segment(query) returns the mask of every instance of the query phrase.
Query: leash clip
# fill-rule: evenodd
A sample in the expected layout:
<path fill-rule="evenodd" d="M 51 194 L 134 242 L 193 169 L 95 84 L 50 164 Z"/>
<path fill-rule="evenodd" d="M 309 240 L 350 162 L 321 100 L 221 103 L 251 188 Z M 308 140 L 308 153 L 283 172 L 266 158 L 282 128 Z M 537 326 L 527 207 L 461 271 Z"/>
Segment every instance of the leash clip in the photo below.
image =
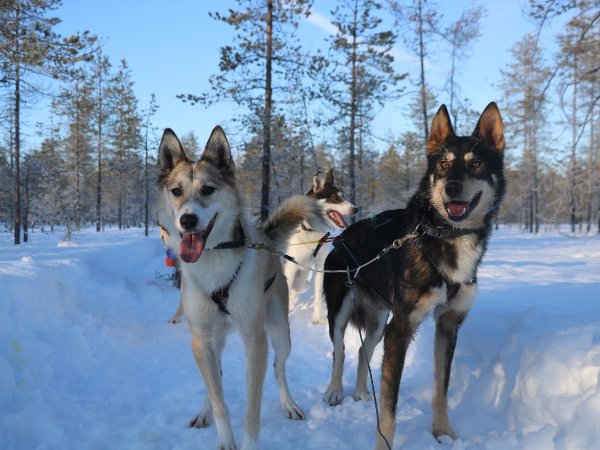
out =
<path fill-rule="evenodd" d="M 352 278 L 350 274 L 350 269 L 351 268 L 347 267 L 347 273 L 346 271 L 347 279 L 345 283 L 345 286 L 351 289 L 353 289 L 355 286 L 356 288 L 356 283 L 355 278 Z"/>

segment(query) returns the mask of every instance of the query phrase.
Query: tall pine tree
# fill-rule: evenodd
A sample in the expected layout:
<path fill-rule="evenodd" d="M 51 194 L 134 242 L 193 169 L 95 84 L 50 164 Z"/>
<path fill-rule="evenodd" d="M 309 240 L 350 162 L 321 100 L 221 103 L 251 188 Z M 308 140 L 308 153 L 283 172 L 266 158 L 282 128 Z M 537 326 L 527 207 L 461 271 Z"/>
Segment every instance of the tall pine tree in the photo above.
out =
<path fill-rule="evenodd" d="M 46 16 L 61 4 L 61 0 L 8 0 L 3 2 L 0 11 L 0 65 L 2 69 L 2 80 L 13 87 L 14 123 L 14 184 L 15 188 L 14 225 L 14 244 L 21 244 L 21 175 L 20 171 L 21 149 L 21 114 L 23 91 L 27 86 L 23 77 L 39 75 L 55 78 L 67 75 L 72 64 L 86 57 L 85 51 L 96 40 L 86 32 L 63 38 L 53 30 L 60 22 L 59 18 Z"/>
<path fill-rule="evenodd" d="M 330 38 L 329 54 L 314 58 L 314 77 L 318 78 L 318 87 L 320 95 L 332 108 L 333 114 L 328 123 L 344 123 L 340 131 L 340 135 L 347 146 L 347 171 L 350 185 L 349 201 L 356 203 L 356 149 L 361 134 L 373 119 L 375 113 L 385 102 L 399 93 L 399 82 L 406 76 L 396 74 L 393 67 L 392 49 L 396 38 L 393 32 L 382 28 L 382 20 L 377 14 L 383 6 L 378 2 L 373 0 L 341 0 L 332 14 L 336 34 Z"/>
<path fill-rule="evenodd" d="M 112 151 L 110 164 L 112 176 L 115 182 L 111 187 L 112 194 L 116 199 L 117 206 L 116 215 L 119 229 L 132 224 L 136 211 L 127 209 L 134 206 L 129 202 L 139 193 L 136 186 L 141 185 L 142 158 L 139 153 L 141 140 L 140 131 L 141 119 L 137 110 L 137 101 L 133 89 L 133 83 L 129 66 L 125 60 L 121 60 L 117 72 L 111 79 L 106 92 L 109 114 L 108 118 L 109 132 L 108 140 Z M 143 204 L 143 198 L 137 198 L 139 205 Z"/>
<path fill-rule="evenodd" d="M 238 0 L 239 10 L 230 10 L 226 16 L 217 12 L 209 14 L 215 19 L 233 27 L 236 33 L 231 45 L 221 46 L 219 72 L 210 78 L 211 91 L 200 95 L 189 94 L 177 96 L 183 100 L 193 103 L 211 104 L 219 101 L 232 101 L 248 110 L 251 125 L 248 129 L 259 128 L 262 132 L 262 162 L 261 166 L 262 180 L 260 214 L 261 220 L 265 220 L 269 214 L 270 202 L 271 166 L 271 133 L 278 97 L 287 90 L 287 80 L 290 74 L 294 73 L 303 62 L 295 33 L 300 17 L 308 15 L 312 2 L 308 0 L 258 0 L 250 1 Z M 259 127 L 255 125 L 259 118 Z"/>

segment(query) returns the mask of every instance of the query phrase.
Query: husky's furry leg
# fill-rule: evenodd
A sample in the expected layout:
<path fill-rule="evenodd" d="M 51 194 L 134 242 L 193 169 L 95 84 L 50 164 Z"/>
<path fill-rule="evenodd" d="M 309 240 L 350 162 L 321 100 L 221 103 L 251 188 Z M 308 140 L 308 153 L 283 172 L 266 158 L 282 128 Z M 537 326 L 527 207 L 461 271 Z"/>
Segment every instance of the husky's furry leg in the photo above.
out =
<path fill-rule="evenodd" d="M 234 450 L 236 447 L 233 435 L 230 421 L 228 408 L 224 402 L 221 372 L 220 353 L 211 345 L 192 332 L 192 349 L 199 368 L 202 374 L 210 401 L 218 435 L 218 448 L 228 450 Z"/>
<path fill-rule="evenodd" d="M 394 314 L 389 324 L 385 327 L 384 346 L 384 353 L 382 366 L 381 387 L 381 403 L 379 417 L 381 431 L 390 444 L 392 444 L 396 426 L 396 410 L 399 393 L 399 387 L 404 365 L 407 350 L 414 331 L 414 327 L 406 315 Z M 376 450 L 384 450 L 388 448 L 384 441 L 376 430 Z"/>
<path fill-rule="evenodd" d="M 288 386 L 286 372 L 286 363 L 291 350 L 290 332 L 288 314 L 288 309 L 287 288 L 284 282 L 279 275 L 270 289 L 274 289 L 274 296 L 267 306 L 267 330 L 274 348 L 274 373 L 276 381 L 278 385 L 281 405 L 288 419 L 300 420 L 304 419 L 304 412 L 296 403 L 292 397 Z"/>
<path fill-rule="evenodd" d="M 289 295 L 289 310 L 294 308 L 299 293 L 299 289 L 296 289 L 297 283 L 296 277 L 299 275 L 299 271 L 296 265 L 290 262 L 285 262 L 283 265 L 283 269 L 287 284 Z"/>
<path fill-rule="evenodd" d="M 387 318 L 389 314 L 389 310 L 381 310 L 377 312 L 377 323 L 371 324 L 367 324 L 365 331 L 364 348 L 359 348 L 356 387 L 355 392 L 353 396 L 355 400 L 369 400 L 372 398 L 367 387 L 368 369 L 368 363 L 370 363 L 375 347 L 381 339 L 386 325 Z"/>
<path fill-rule="evenodd" d="M 195 428 L 204 428 L 210 426 L 213 421 L 213 415 L 210 397 L 207 392 L 205 399 L 198 415 L 196 416 L 190 421 L 189 426 Z M 224 333 L 216 337 L 213 342 L 213 348 L 217 359 L 219 363 L 219 371 L 222 377 L 221 357 L 226 341 L 226 334 Z"/>
<path fill-rule="evenodd" d="M 323 297 L 323 287 L 324 273 L 319 271 L 314 273 L 314 303 L 312 319 L 313 323 L 318 324 L 323 324 L 327 323 L 327 319 L 325 309 L 325 303 Z M 321 248 L 316 257 L 315 258 L 315 268 L 321 270 L 324 268 L 324 264 L 327 254 L 326 248 Z"/>
<path fill-rule="evenodd" d="M 170 323 L 175 324 L 180 322 L 184 311 L 183 310 L 183 304 L 180 299 L 180 301 L 178 307 L 175 313 L 167 322 Z"/>
<path fill-rule="evenodd" d="M 255 326 L 241 332 L 247 355 L 246 365 L 247 371 L 247 402 L 246 411 L 244 419 L 244 435 L 241 450 L 253 450 L 257 448 L 260 428 L 260 416 L 263 385 L 266 369 L 268 350 L 267 338 L 262 323 L 254 323 Z"/>
<path fill-rule="evenodd" d="M 436 327 L 434 353 L 434 392 L 432 404 L 433 414 L 432 432 L 436 439 L 444 434 L 454 439 L 458 438 L 449 423 L 447 407 L 447 396 L 452 362 L 457 341 L 458 332 L 475 298 L 475 284 L 462 284 L 455 297 L 441 310 L 436 313 Z"/>
<path fill-rule="evenodd" d="M 340 404 L 343 400 L 343 387 L 342 383 L 343 369 L 345 357 L 344 344 L 344 337 L 346 329 L 353 311 L 353 303 L 349 293 L 346 293 L 342 302 L 340 308 L 333 321 L 331 315 L 329 318 L 329 329 L 330 337 L 333 343 L 333 365 L 330 383 L 324 395 L 324 401 L 332 406 Z"/>

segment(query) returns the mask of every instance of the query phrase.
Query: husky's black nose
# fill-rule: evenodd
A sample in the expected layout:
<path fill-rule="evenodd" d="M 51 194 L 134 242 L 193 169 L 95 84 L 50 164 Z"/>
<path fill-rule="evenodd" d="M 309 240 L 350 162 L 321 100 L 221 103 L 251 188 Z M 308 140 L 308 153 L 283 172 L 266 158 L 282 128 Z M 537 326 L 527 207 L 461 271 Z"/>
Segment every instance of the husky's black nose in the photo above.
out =
<path fill-rule="evenodd" d="M 463 184 L 461 182 L 452 180 L 454 181 L 448 181 L 445 186 L 445 190 L 446 194 L 450 197 L 455 197 L 462 193 L 463 188 Z"/>
<path fill-rule="evenodd" d="M 198 217 L 194 214 L 183 214 L 180 219 L 180 223 L 184 230 L 189 231 L 193 230 L 197 225 L 198 223 Z"/>

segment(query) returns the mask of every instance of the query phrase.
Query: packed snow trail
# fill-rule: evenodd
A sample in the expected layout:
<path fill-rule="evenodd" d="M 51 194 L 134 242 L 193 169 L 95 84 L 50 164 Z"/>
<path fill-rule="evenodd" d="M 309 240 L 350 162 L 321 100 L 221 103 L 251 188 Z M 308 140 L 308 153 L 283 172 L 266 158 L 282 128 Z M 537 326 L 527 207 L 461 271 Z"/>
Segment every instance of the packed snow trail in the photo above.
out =
<path fill-rule="evenodd" d="M 174 325 L 165 323 L 177 307 L 179 292 L 156 274 L 168 274 L 158 233 L 146 238 L 139 229 L 103 232 L 87 231 L 76 234 L 71 245 L 59 244 L 60 234 L 32 233 L 30 243 L 13 246 L 10 233 L 0 234 L 0 449 L 67 449 L 71 448 L 152 449 L 213 449 L 216 441 L 215 426 L 200 430 L 187 428 L 187 423 L 198 411 L 205 391 L 191 352 L 189 330 L 185 323 Z M 426 319 L 409 351 L 401 387 L 394 447 L 405 449 L 532 449 L 600 449 L 600 384 L 600 237 L 569 238 L 557 234 L 536 236 L 523 235 L 516 229 L 504 228 L 494 234 L 479 274 L 480 294 L 459 336 L 449 393 L 450 419 L 460 439 L 452 445 L 448 439 L 439 444 L 429 433 L 431 421 L 433 321 Z M 373 402 L 352 400 L 360 340 L 353 329 L 346 334 L 345 400 L 339 407 L 328 407 L 321 399 L 330 378 L 331 346 L 326 326 L 311 324 L 310 293 L 306 292 L 290 316 L 293 349 L 288 364 L 289 387 L 307 415 L 306 421 L 289 421 L 283 417 L 271 368 L 265 380 L 260 447 L 265 450 L 306 449 L 369 449 L 374 445 L 375 421 Z M 240 338 L 231 334 L 224 355 L 224 387 L 236 438 L 240 444 L 245 403 L 245 358 Z M 375 352 L 372 365 L 377 391 L 379 387 L 381 344 Z"/>

